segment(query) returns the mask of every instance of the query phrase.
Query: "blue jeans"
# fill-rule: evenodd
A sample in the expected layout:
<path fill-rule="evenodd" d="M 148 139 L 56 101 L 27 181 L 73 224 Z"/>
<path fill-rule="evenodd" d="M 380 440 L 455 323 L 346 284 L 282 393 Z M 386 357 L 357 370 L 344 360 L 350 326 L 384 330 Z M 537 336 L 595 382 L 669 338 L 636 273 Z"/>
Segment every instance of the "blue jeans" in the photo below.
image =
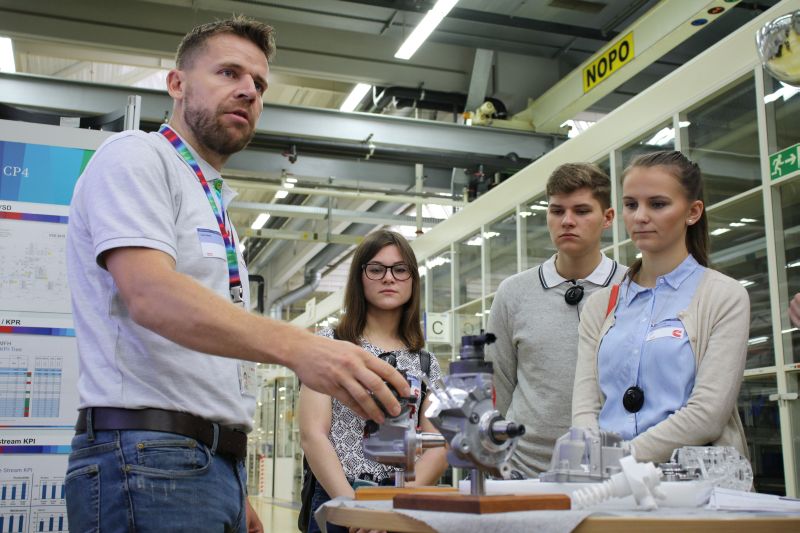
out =
<path fill-rule="evenodd" d="M 317 480 L 311 506 L 312 512 L 309 524 L 308 533 L 320 533 L 321 530 L 315 519 L 314 514 L 320 506 L 331 499 L 330 497 L 318 481 Z M 327 525 L 327 533 L 348 533 L 349 528 L 333 524 L 329 522 Z"/>
<path fill-rule="evenodd" d="M 229 532 L 246 533 L 245 503 L 246 491 L 246 474 L 243 462 L 222 454 L 213 454 L 207 446 L 191 438 L 176 434 L 150 431 L 125 430 L 92 432 L 94 439 L 90 441 L 88 432 L 74 436 L 65 482 L 69 530 L 76 532 L 145 532 L 156 531 Z"/>

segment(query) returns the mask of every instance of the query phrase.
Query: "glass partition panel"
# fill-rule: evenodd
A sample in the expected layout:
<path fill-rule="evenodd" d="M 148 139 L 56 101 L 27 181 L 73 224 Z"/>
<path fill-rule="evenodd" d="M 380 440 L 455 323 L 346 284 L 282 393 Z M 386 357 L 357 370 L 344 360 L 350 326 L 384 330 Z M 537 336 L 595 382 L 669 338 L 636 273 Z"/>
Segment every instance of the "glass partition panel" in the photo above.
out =
<path fill-rule="evenodd" d="M 777 241 L 778 249 L 783 250 L 783 254 L 778 253 L 779 262 L 783 259 L 783 264 L 778 263 L 778 276 L 781 293 L 782 316 L 787 317 L 785 311 L 791 298 L 800 291 L 800 177 L 780 185 L 779 189 L 781 210 L 780 219 L 782 230 L 778 232 Z M 785 363 L 800 363 L 800 332 L 797 327 L 784 318 L 782 325 L 782 332 Z"/>
<path fill-rule="evenodd" d="M 469 335 L 478 335 L 483 327 L 483 314 L 480 298 L 470 303 L 455 310 L 454 318 L 455 323 L 454 342 L 456 349 L 456 353 L 459 350 L 462 336 Z"/>
<path fill-rule="evenodd" d="M 785 485 L 778 408 L 777 402 L 770 401 L 769 396 L 778 392 L 775 375 L 762 375 L 747 378 L 742 384 L 738 400 L 738 409 L 744 428 L 754 474 L 754 486 L 756 491 L 781 495 L 785 495 Z"/>
<path fill-rule="evenodd" d="M 479 233 L 476 234 L 456 244 L 454 275 L 456 282 L 456 293 L 455 306 L 460 305 L 482 297 L 481 251 L 484 239 Z"/>
<path fill-rule="evenodd" d="M 430 307 L 428 310 L 432 312 L 442 312 L 447 311 L 452 307 L 451 296 L 452 255 L 448 249 L 427 259 L 426 264 L 425 276 L 430 284 Z"/>
<path fill-rule="evenodd" d="M 527 264 L 529 268 L 533 267 L 542 263 L 555 253 L 555 247 L 552 243 L 547 226 L 546 218 L 547 208 L 547 202 L 545 198 L 545 194 L 541 194 L 521 206 L 520 214 L 525 220 L 525 231 Z"/>
<path fill-rule="evenodd" d="M 800 122 L 798 118 L 800 114 L 800 88 L 789 86 L 777 81 L 770 74 L 765 74 L 765 78 L 768 88 L 765 92 L 765 101 L 770 127 L 774 128 L 774 135 L 771 141 L 771 152 L 782 150 L 800 142 Z"/>
<path fill-rule="evenodd" d="M 611 227 L 602 233 L 601 238 L 601 248 L 604 248 L 613 244 L 613 236 Z M 611 175 L 610 162 L 609 158 L 607 157 L 598 162 L 594 163 L 599 167 L 611 178 L 613 178 Z M 617 212 L 616 216 L 620 216 L 622 212 Z M 613 204 L 613 198 L 612 200 L 612 206 Z"/>
<path fill-rule="evenodd" d="M 494 292 L 503 280 L 517 272 L 517 236 L 516 213 L 511 213 L 485 226 L 483 238 L 484 244 L 487 248 L 488 263 L 486 267 L 487 279 L 486 292 Z"/>
<path fill-rule="evenodd" d="M 793 435 L 794 461 L 795 465 L 800 464 L 800 400 L 788 402 L 789 406 L 791 427 L 794 428 Z M 800 393 L 800 372 L 788 373 L 788 386 L 787 388 L 789 393 Z M 795 467 L 795 486 L 800 486 L 800 471 Z"/>
<path fill-rule="evenodd" d="M 453 346 L 448 343 L 428 343 L 428 349 L 437 359 L 444 375 L 449 372 L 449 362 L 451 361 Z"/>
<path fill-rule="evenodd" d="M 635 260 L 641 257 L 641 254 L 634 244 L 631 240 L 627 240 L 620 247 L 619 259 L 621 263 L 627 266 L 632 265 Z"/>
<path fill-rule="evenodd" d="M 633 142 L 627 145 L 620 150 L 621 158 L 621 165 L 618 175 L 621 180 L 621 171 L 638 155 L 659 151 L 675 149 L 675 133 L 671 120 L 665 122 L 651 130 L 641 137 Z"/>
<path fill-rule="evenodd" d="M 751 309 L 751 319 L 748 345 L 747 368 L 765 367 L 775 365 L 770 309 L 767 258 L 762 198 L 760 194 L 756 193 L 708 212 L 711 244 L 711 267 L 739 281 L 748 290 Z"/>
<path fill-rule="evenodd" d="M 755 86 L 751 75 L 745 80 L 712 97 L 686 113 L 686 119 L 680 123 L 685 129 L 688 142 L 683 151 L 700 167 L 703 172 L 707 206 L 760 185 L 761 179 L 756 112 Z"/>

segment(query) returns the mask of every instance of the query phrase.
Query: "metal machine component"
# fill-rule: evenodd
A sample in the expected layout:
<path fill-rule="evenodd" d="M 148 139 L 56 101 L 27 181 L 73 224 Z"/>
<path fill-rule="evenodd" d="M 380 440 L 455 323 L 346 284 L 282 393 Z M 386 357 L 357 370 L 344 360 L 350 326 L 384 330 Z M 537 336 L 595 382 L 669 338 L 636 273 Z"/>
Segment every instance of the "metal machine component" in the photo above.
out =
<path fill-rule="evenodd" d="M 539 476 L 540 482 L 567 483 L 604 482 L 623 470 L 621 460 L 630 454 L 630 446 L 617 433 L 591 430 L 573 427 L 556 441 L 550 469 Z M 662 482 L 689 481 L 708 481 L 717 486 L 747 491 L 751 489 L 753 477 L 750 463 L 733 447 L 687 446 L 675 450 L 670 461 L 658 465 Z"/>
<path fill-rule="evenodd" d="M 396 471 L 395 486 L 402 487 L 406 481 L 415 481 L 415 465 L 416 457 L 425 449 L 445 446 L 445 441 L 442 435 L 434 433 L 417 432 L 416 416 L 412 408 L 417 400 L 417 396 L 413 395 L 407 398 L 401 397 L 392 389 L 401 406 L 401 411 L 397 416 L 391 417 L 387 415 L 384 423 L 380 425 L 371 420 L 367 421 L 365 432 L 362 444 L 365 457 L 380 463 L 399 467 L 403 471 Z M 406 376 L 407 380 L 412 387 L 418 382 L 415 376 Z"/>
<path fill-rule="evenodd" d="M 483 347 L 495 340 L 494 334 L 488 333 L 484 335 L 463 337 L 460 359 L 451 363 L 450 372 L 442 384 L 433 384 L 430 389 L 435 393 L 425 414 L 449 443 L 448 461 L 452 466 L 471 469 L 471 494 L 484 495 L 484 473 L 508 479 L 511 475 L 508 463 L 516 445 L 516 439 L 525 433 L 525 427 L 507 420 L 494 408 L 493 395 L 493 370 L 491 362 L 485 361 Z"/>
<path fill-rule="evenodd" d="M 616 433 L 603 431 L 595 432 L 580 428 L 572 427 L 566 434 L 558 438 L 554 448 L 550 469 L 539 476 L 541 482 L 595 482 L 607 480 L 613 475 L 621 471 L 620 459 L 631 453 L 623 445 L 623 438 Z"/>

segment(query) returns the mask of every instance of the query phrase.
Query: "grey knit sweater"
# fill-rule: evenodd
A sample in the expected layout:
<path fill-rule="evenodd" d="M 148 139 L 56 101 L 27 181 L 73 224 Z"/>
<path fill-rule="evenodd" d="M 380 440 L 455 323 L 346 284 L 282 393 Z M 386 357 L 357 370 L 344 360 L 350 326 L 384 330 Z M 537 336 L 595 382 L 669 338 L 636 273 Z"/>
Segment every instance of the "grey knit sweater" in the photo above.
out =
<path fill-rule="evenodd" d="M 548 469 L 555 440 L 566 432 L 570 426 L 572 397 L 578 346 L 579 312 L 590 294 L 599 289 L 610 276 L 609 284 L 619 283 L 627 269 L 619 264 L 611 276 L 613 262 L 606 257 L 587 280 L 577 280 L 586 290 L 583 299 L 577 307 L 569 305 L 564 300 L 565 291 L 573 285 L 556 275 L 550 258 L 545 266 L 541 280 L 539 266 L 512 276 L 502 282 L 493 301 L 487 330 L 497 336 L 497 342 L 487 347 L 487 358 L 494 363 L 494 375 L 497 409 L 508 418 L 526 426 L 526 433 L 519 441 L 511 463 L 513 468 L 533 477 Z"/>

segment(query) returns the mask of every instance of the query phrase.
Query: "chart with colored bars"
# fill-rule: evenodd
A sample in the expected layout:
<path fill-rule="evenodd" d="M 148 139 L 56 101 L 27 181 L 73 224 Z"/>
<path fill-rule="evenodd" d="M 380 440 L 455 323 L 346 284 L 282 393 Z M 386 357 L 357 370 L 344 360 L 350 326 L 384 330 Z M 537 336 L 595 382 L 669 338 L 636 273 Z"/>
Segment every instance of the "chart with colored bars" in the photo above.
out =
<path fill-rule="evenodd" d="M 51 532 L 56 531 L 63 532 L 68 531 L 67 520 L 65 511 L 55 512 L 39 510 L 33 513 L 31 523 L 33 527 L 30 531 L 35 532 Z"/>
<path fill-rule="evenodd" d="M 41 477 L 34 482 L 31 476 L 12 476 L 10 477 L 0 477 L 0 533 L 25 533 L 59 531 L 67 533 L 68 527 L 65 506 L 65 489 L 63 477 Z"/>
<path fill-rule="evenodd" d="M 28 509 L 10 509 L 8 510 L 0 510 L 0 533 L 26 533 L 29 531 L 28 526 Z"/>
<path fill-rule="evenodd" d="M 59 417 L 61 394 L 63 357 L 57 356 L 42 356 L 30 358 L 20 355 L 0 355 L 0 417 L 27 418 L 54 418 Z M 33 359 L 33 368 L 29 367 L 29 359 Z"/>

